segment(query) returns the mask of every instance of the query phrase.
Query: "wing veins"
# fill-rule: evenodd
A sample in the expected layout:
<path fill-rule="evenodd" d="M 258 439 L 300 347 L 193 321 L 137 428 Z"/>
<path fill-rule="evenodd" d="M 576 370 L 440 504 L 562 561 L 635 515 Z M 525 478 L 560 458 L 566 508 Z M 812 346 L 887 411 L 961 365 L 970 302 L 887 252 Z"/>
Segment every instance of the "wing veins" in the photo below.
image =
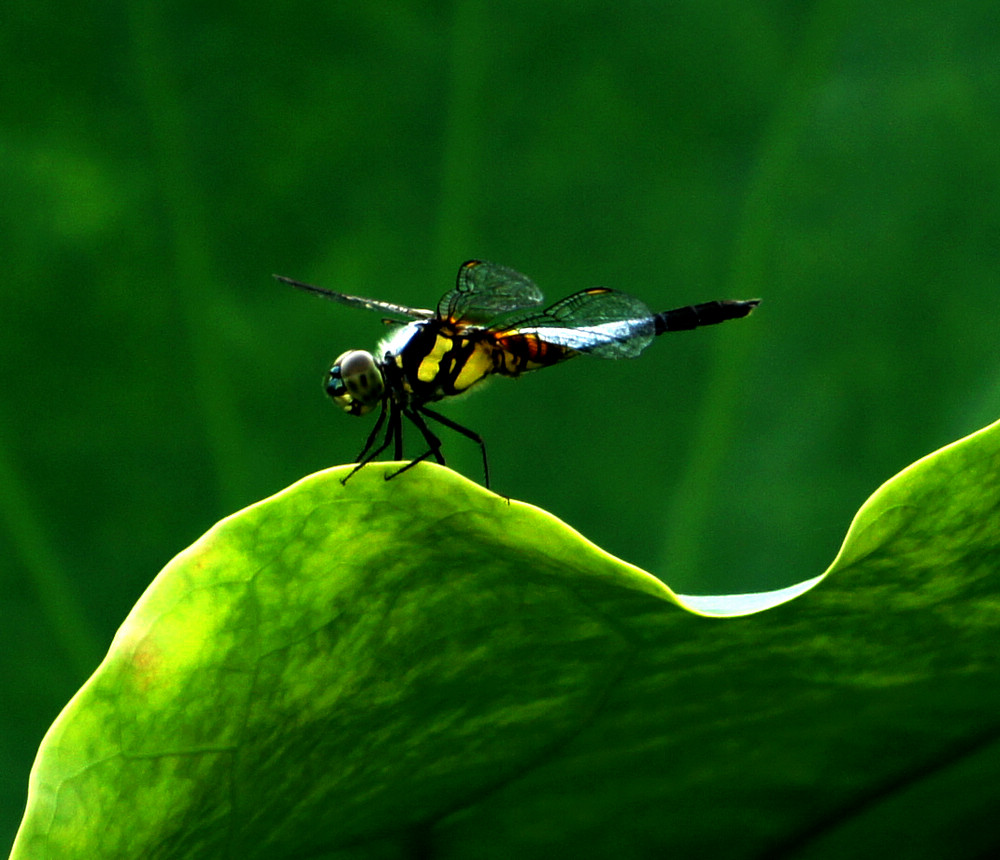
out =
<path fill-rule="evenodd" d="M 500 336 L 534 336 L 545 342 L 605 358 L 637 357 L 655 337 L 655 318 L 643 301 L 629 294 L 605 288 L 591 288 L 568 296 L 542 311 L 503 322 L 503 330 L 496 333 Z"/>
<path fill-rule="evenodd" d="M 295 280 L 281 275 L 273 275 L 275 279 L 296 288 L 345 305 L 373 311 L 380 311 L 394 314 L 409 319 L 430 319 L 434 317 L 434 310 L 414 308 L 380 300 L 355 296 L 341 293 Z"/>
<path fill-rule="evenodd" d="M 505 266 L 480 260 L 468 260 L 459 267 L 455 287 L 444 295 L 438 304 L 437 313 L 439 318 L 459 323 L 485 324 L 501 316 L 541 305 L 544 298 L 539 288 L 526 276 Z"/>

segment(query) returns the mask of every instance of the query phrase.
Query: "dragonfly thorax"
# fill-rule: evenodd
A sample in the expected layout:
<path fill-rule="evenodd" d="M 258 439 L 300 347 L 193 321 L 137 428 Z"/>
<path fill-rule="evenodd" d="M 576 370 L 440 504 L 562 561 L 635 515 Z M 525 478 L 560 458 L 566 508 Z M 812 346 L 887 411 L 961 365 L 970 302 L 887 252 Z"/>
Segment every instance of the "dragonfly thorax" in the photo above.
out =
<path fill-rule="evenodd" d="M 336 359 L 328 374 L 325 388 L 327 393 L 337 405 L 352 415 L 365 415 L 372 411 L 382 400 L 386 388 L 383 375 L 371 353 L 361 350 L 349 350 Z"/>

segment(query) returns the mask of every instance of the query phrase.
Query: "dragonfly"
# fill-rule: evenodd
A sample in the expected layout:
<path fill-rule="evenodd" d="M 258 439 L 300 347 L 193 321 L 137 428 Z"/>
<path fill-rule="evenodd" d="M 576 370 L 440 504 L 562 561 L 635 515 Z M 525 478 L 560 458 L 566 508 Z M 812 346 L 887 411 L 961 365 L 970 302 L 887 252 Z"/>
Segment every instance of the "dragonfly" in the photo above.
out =
<path fill-rule="evenodd" d="M 345 305 L 386 314 L 383 323 L 399 326 L 377 346 L 376 353 L 354 349 L 339 355 L 325 375 L 325 392 L 338 406 L 351 415 L 364 416 L 379 408 L 379 415 L 350 473 L 342 479 L 342 484 L 392 446 L 395 461 L 403 461 L 403 418 L 416 427 L 428 449 L 385 477 L 390 480 L 430 457 L 444 466 L 442 443 L 427 421 L 459 433 L 479 446 L 482 456 L 485 487 L 490 487 L 489 465 L 483 437 L 428 406 L 463 393 L 492 376 L 516 377 L 584 354 L 607 359 L 636 358 L 659 334 L 698 328 L 748 316 L 758 305 L 759 299 L 710 301 L 653 314 L 643 301 L 627 293 L 604 287 L 587 288 L 546 306 L 542 292 L 530 278 L 510 268 L 481 260 L 468 260 L 459 267 L 456 283 L 440 300 L 434 310 L 413 308 L 386 301 L 345 294 L 278 275 L 273 277 L 293 287 Z"/>

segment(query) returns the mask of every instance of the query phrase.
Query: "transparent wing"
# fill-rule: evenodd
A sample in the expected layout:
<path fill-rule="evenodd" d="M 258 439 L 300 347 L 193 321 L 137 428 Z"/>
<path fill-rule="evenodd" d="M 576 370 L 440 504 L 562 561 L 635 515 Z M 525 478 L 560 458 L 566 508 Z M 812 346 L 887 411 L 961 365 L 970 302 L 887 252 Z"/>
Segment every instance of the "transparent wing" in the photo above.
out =
<path fill-rule="evenodd" d="M 462 264 L 459 270 L 455 287 L 443 296 L 438 305 L 437 316 L 455 322 L 486 324 L 502 314 L 517 310 L 537 307 L 543 303 L 543 295 L 537 286 L 526 276 L 514 270 L 497 264 L 476 260 L 471 260 Z"/>
<path fill-rule="evenodd" d="M 280 275 L 273 275 L 277 280 L 297 288 L 343 304 L 364 309 L 389 313 L 409 319 L 429 319 L 434 316 L 434 312 L 428 309 L 417 309 L 379 300 L 354 296 L 340 293 L 294 280 Z"/>
<path fill-rule="evenodd" d="M 655 319 L 646 304 L 634 296 L 606 288 L 591 288 L 574 294 L 555 303 L 541 312 L 504 322 L 503 330 L 494 332 L 498 338 L 510 338 L 520 336 L 536 337 L 543 342 L 605 358 L 615 359 L 637 357 L 655 337 Z"/>

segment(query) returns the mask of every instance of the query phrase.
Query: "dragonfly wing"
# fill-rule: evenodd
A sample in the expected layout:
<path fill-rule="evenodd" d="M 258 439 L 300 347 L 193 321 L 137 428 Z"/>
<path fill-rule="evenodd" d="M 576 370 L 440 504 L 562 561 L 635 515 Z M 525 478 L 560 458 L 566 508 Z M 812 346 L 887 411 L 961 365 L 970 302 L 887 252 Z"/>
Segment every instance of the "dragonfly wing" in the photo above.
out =
<path fill-rule="evenodd" d="M 616 359 L 637 357 L 655 337 L 655 319 L 644 302 L 628 294 L 606 288 L 591 288 L 574 294 L 557 302 L 540 313 L 524 317 L 506 325 L 509 331 L 497 333 L 501 336 L 517 334 L 536 337 L 541 341 L 604 358 Z"/>
<path fill-rule="evenodd" d="M 429 319 L 434 316 L 434 312 L 428 309 L 418 309 L 378 300 L 344 294 L 298 281 L 279 275 L 273 275 L 277 280 L 297 288 L 345 305 L 369 310 L 389 313 L 412 320 L 417 319 Z"/>
<path fill-rule="evenodd" d="M 526 276 L 514 270 L 497 264 L 476 260 L 471 260 L 462 264 L 459 270 L 455 287 L 443 296 L 438 305 L 437 316 L 455 322 L 477 323 L 481 324 L 489 322 L 498 316 L 512 311 L 540 306 L 544 299 L 539 288 Z"/>

